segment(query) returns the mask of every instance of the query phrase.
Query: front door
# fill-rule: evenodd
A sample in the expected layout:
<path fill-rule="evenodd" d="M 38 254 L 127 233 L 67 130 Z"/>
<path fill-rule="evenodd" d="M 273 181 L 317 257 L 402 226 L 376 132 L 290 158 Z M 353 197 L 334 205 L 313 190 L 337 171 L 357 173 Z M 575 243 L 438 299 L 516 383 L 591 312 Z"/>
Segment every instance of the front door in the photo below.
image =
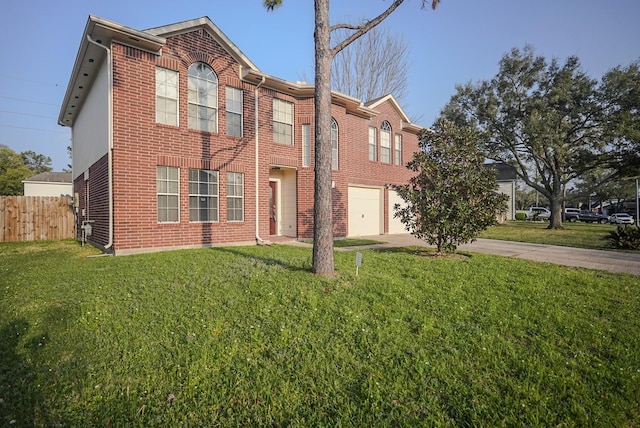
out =
<path fill-rule="evenodd" d="M 270 235 L 276 235 L 277 233 L 277 183 L 270 180 L 269 185 L 270 188 L 269 193 L 269 231 Z"/>

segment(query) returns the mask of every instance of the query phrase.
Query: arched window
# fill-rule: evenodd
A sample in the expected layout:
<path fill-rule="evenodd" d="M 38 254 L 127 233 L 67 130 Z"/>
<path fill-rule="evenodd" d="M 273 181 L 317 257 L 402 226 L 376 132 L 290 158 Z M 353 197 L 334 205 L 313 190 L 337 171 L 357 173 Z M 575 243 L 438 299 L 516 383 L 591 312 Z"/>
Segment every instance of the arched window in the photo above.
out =
<path fill-rule="evenodd" d="M 188 124 L 189 128 L 212 132 L 217 132 L 218 128 L 218 79 L 214 71 L 208 64 L 197 62 L 189 66 L 188 73 Z"/>
<path fill-rule="evenodd" d="M 339 152 L 338 147 L 338 125 L 335 119 L 332 117 L 331 124 L 331 135 L 332 153 L 332 157 L 331 161 L 333 170 L 338 170 L 338 156 Z"/>
<path fill-rule="evenodd" d="M 384 121 L 381 126 L 380 139 L 380 162 L 385 163 L 391 163 L 391 131 L 392 131 L 390 123 L 388 121 Z"/>

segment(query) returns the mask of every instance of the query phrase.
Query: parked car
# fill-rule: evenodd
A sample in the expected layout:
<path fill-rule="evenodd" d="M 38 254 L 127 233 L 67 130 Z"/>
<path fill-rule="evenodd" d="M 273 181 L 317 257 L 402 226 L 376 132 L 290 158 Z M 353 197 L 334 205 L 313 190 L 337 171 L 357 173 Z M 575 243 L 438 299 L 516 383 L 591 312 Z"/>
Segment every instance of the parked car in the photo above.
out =
<path fill-rule="evenodd" d="M 564 211 L 564 215 L 565 215 L 564 219 L 565 221 L 574 222 L 578 221 L 580 212 L 581 210 L 578 208 L 565 208 Z"/>
<path fill-rule="evenodd" d="M 551 216 L 551 212 L 547 208 L 541 207 L 531 207 L 530 210 L 533 214 L 533 219 L 544 220 L 549 220 Z"/>
<path fill-rule="evenodd" d="M 610 216 L 610 222 L 613 224 L 633 224 L 634 222 L 634 218 L 627 213 L 615 213 Z"/>
<path fill-rule="evenodd" d="M 524 213 L 526 220 L 550 220 L 551 212 L 547 208 L 543 207 L 531 207 L 527 210 L 516 211 L 516 213 Z"/>
<path fill-rule="evenodd" d="M 584 222 L 605 224 L 609 222 L 609 217 L 605 215 L 596 213 L 586 210 L 581 210 L 578 215 L 578 220 Z"/>

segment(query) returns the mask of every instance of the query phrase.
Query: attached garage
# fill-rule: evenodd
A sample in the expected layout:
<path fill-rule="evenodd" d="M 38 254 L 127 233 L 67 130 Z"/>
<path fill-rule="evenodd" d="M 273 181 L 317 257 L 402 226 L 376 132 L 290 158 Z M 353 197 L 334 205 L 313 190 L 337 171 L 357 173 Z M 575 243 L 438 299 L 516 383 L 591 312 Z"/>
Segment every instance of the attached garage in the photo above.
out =
<path fill-rule="evenodd" d="M 383 234 L 383 199 L 382 194 L 383 189 L 379 188 L 371 188 L 365 187 L 349 186 L 348 191 L 348 236 L 362 236 Z"/>
<path fill-rule="evenodd" d="M 400 219 L 394 216 L 395 212 L 394 206 L 398 204 L 401 206 L 406 206 L 403 200 L 394 190 L 388 190 L 388 229 L 389 227 L 388 234 L 395 234 L 408 233 Z"/>

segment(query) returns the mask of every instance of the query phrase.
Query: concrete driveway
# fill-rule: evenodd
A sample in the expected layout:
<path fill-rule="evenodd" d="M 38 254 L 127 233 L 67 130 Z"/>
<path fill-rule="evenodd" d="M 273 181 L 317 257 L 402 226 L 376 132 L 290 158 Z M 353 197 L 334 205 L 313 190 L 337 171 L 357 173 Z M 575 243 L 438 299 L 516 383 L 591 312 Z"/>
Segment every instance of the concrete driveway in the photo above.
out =
<path fill-rule="evenodd" d="M 640 276 L 640 253 L 635 253 L 595 250 L 556 246 L 550 245 L 525 243 L 486 239 L 479 239 L 472 243 L 459 246 L 457 250 L 464 251 L 491 254 L 524 259 L 540 262 L 545 262 L 568 266 L 596 269 L 619 273 L 628 273 Z M 413 246 L 428 246 L 425 242 L 418 239 L 409 234 L 399 234 L 395 235 L 386 235 L 364 236 L 359 238 L 369 239 L 387 242 L 384 244 L 370 246 L 366 248 Z M 352 250 L 360 247 L 348 247 Z"/>

